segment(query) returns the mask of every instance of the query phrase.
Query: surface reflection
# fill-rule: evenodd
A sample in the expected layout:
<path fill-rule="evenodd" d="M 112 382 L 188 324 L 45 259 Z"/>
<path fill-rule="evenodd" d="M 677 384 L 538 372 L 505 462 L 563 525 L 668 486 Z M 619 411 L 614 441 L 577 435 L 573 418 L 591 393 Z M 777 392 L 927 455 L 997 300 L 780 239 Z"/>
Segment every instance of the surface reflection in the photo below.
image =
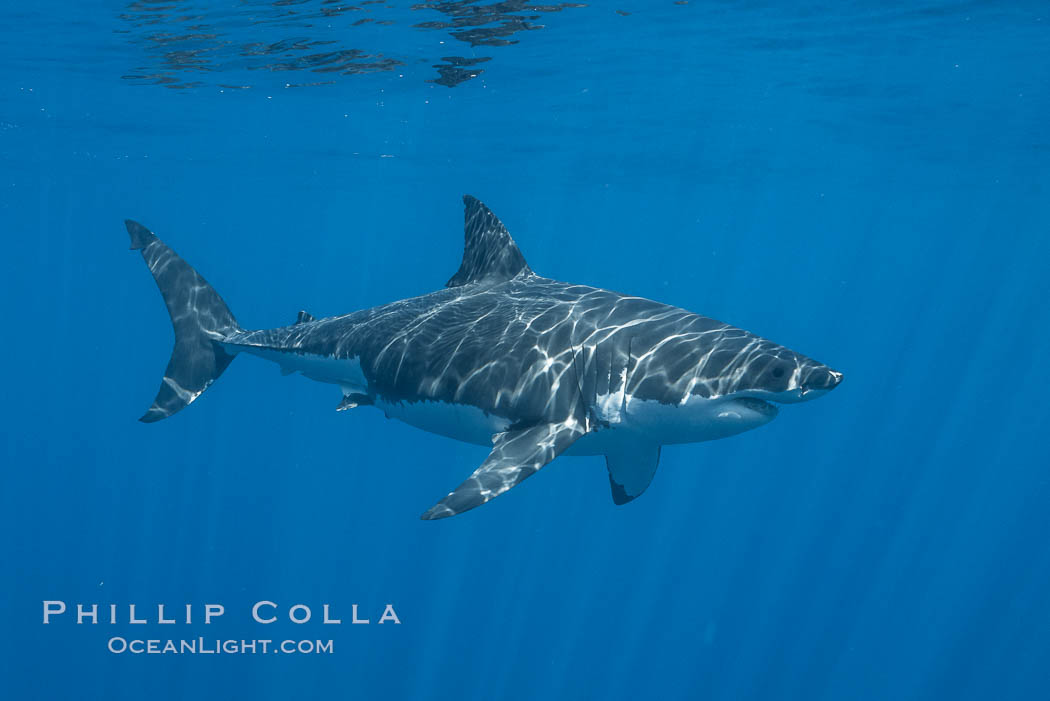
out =
<path fill-rule="evenodd" d="M 519 0 L 491 3 L 468 0 L 417 3 L 401 10 L 383 0 L 348 3 L 337 0 L 243 0 L 223 7 L 192 0 L 138 0 L 129 4 L 120 16 L 128 28 L 119 32 L 144 49 L 145 61 L 122 77 L 129 81 L 180 89 L 213 85 L 225 88 L 250 88 L 264 81 L 251 79 L 252 72 L 305 71 L 322 75 L 312 79 L 285 82 L 285 88 L 332 84 L 342 76 L 398 70 L 413 62 L 434 62 L 433 56 L 413 55 L 410 49 L 379 50 L 382 46 L 405 47 L 404 30 L 441 32 L 472 47 L 502 47 L 520 42 L 519 33 L 544 29 L 538 21 L 545 15 L 587 6 L 581 3 L 533 4 Z M 452 88 L 481 74 L 480 64 L 491 60 L 493 56 L 446 56 L 432 66 L 438 74 L 427 81 Z M 440 15 L 439 19 L 415 21 L 433 13 Z M 229 74 L 240 74 L 231 82 Z"/>

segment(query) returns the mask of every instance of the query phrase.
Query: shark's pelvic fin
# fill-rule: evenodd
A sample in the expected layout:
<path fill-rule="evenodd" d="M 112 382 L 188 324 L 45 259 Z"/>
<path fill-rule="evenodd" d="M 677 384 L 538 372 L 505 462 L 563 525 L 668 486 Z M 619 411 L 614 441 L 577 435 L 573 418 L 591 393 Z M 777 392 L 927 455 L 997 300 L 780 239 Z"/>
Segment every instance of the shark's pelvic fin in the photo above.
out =
<path fill-rule="evenodd" d="M 618 505 L 625 504 L 642 494 L 651 482 L 656 471 L 660 456 L 661 446 L 654 444 L 638 442 L 617 452 L 606 455 L 606 460 L 613 502 Z"/>
<path fill-rule="evenodd" d="M 570 446 L 585 432 L 577 422 L 571 420 L 566 422 L 554 424 L 543 424 L 526 429 L 503 432 L 495 435 L 492 452 L 477 470 L 455 490 L 421 516 L 425 520 L 439 519 L 455 515 L 476 507 L 502 494 L 542 468 Z"/>
<path fill-rule="evenodd" d="M 336 411 L 343 411 L 361 406 L 368 406 L 373 404 L 374 402 L 371 396 L 361 393 L 349 393 L 344 395 L 340 403 L 337 407 Z"/>
<path fill-rule="evenodd" d="M 126 219 L 125 224 L 131 240 L 131 249 L 140 251 L 161 292 L 171 318 L 175 336 L 174 348 L 157 395 L 152 405 L 140 419 L 144 422 L 155 422 L 170 416 L 191 403 L 224 371 L 234 357 L 219 344 L 222 340 L 241 329 L 221 297 L 196 271 L 149 230 L 136 222 Z"/>
<path fill-rule="evenodd" d="M 462 262 L 458 272 L 447 282 L 446 288 L 481 282 L 503 282 L 523 273 L 527 275 L 532 273 L 523 256 L 507 230 L 497 217 L 480 200 L 466 194 L 463 198 L 465 206 L 465 244 Z"/>
<path fill-rule="evenodd" d="M 304 310 L 298 312 L 297 318 L 295 324 L 300 324 L 314 321 L 315 317 L 309 313 Z"/>

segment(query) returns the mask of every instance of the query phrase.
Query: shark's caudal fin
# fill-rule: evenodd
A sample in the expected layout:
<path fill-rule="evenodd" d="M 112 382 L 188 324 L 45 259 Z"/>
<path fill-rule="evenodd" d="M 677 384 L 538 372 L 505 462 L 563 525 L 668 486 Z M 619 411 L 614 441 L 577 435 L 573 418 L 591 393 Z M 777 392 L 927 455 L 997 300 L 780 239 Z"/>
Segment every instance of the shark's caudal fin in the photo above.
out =
<path fill-rule="evenodd" d="M 223 372 L 233 358 L 218 342 L 240 328 L 222 298 L 195 270 L 145 227 L 128 219 L 125 223 L 131 239 L 131 249 L 140 251 L 155 280 L 167 307 L 175 332 L 175 345 L 157 395 L 152 405 L 139 421 L 154 422 L 172 415 L 191 403 Z"/>
<path fill-rule="evenodd" d="M 520 274 L 532 274 L 523 256 L 504 225 L 483 203 L 468 194 L 463 197 L 465 207 L 465 246 L 461 266 L 455 275 L 445 284 L 447 288 L 482 282 L 496 283 L 509 280 Z"/>

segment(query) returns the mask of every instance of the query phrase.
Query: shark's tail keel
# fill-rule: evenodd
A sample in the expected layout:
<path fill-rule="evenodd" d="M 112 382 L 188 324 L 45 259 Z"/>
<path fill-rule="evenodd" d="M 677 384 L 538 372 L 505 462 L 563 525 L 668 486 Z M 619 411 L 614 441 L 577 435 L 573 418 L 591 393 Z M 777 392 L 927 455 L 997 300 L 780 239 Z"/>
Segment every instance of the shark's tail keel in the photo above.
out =
<path fill-rule="evenodd" d="M 131 239 L 131 249 L 140 251 L 160 290 L 171 318 L 175 336 L 175 345 L 157 395 L 152 405 L 139 421 L 154 422 L 169 417 L 194 401 L 219 377 L 234 357 L 223 348 L 220 342 L 240 328 L 222 298 L 196 271 L 150 231 L 140 224 L 128 219 L 125 223 Z"/>

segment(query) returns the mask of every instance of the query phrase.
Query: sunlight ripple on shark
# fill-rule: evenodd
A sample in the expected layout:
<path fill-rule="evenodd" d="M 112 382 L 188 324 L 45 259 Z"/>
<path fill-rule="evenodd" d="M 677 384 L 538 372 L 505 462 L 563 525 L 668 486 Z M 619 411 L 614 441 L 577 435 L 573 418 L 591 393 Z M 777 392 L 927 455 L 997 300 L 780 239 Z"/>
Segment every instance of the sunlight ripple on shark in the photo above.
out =
<path fill-rule="evenodd" d="M 441 291 L 323 320 L 301 311 L 293 325 L 265 330 L 243 330 L 213 287 L 156 236 L 137 222 L 126 221 L 132 249 L 140 250 L 161 291 L 174 325 L 175 345 L 156 399 L 141 420 L 150 423 L 169 417 L 197 399 L 241 351 L 276 362 L 285 374 L 295 372 L 342 389 L 338 411 L 368 405 L 420 429 L 492 448 L 488 457 L 469 478 L 421 516 L 437 520 L 475 508 L 508 490 L 561 455 L 605 455 L 613 501 L 622 505 L 646 490 L 657 468 L 661 446 L 724 438 L 766 424 L 778 415 L 778 403 L 797 403 L 821 396 L 840 384 L 843 374 L 800 354 L 722 322 L 642 298 L 544 278 L 532 271 L 502 222 L 479 200 L 465 195 L 465 247 L 461 267 Z"/>

